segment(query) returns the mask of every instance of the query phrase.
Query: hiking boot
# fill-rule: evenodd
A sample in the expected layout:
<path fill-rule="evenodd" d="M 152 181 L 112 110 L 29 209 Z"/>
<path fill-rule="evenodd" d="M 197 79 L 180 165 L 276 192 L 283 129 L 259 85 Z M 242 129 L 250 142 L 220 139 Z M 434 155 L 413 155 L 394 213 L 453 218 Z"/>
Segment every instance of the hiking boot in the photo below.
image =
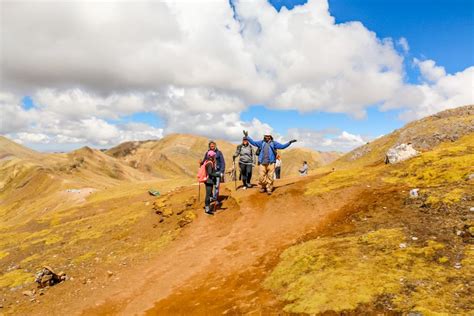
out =
<path fill-rule="evenodd" d="M 260 193 L 264 193 L 266 190 L 262 188 L 262 189 L 259 190 Z"/>
<path fill-rule="evenodd" d="M 247 186 L 243 186 L 243 190 L 246 190 L 247 188 Z"/>
<path fill-rule="evenodd" d="M 271 191 L 267 191 L 267 195 L 270 195 L 268 196 L 272 195 L 272 192 Z"/>
<path fill-rule="evenodd" d="M 248 183 L 247 185 L 246 183 L 246 188 L 252 188 L 252 184 Z"/>
<path fill-rule="evenodd" d="M 205 209 L 205 213 L 209 215 L 214 215 L 213 211 L 211 211 L 209 206 L 206 206 Z"/>

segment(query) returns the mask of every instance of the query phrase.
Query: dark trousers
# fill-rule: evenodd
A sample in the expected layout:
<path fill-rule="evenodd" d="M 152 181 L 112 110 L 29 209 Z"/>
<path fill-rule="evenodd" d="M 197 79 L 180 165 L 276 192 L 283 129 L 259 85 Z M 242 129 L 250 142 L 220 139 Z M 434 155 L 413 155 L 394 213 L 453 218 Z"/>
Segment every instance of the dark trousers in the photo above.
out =
<path fill-rule="evenodd" d="M 214 184 L 210 183 L 205 183 L 206 194 L 205 195 L 205 205 L 208 206 L 210 205 L 210 200 L 213 195 L 213 190 Z"/>
<path fill-rule="evenodd" d="M 275 175 L 276 179 L 280 179 L 280 177 L 281 167 L 276 167 L 275 170 Z"/>
<path fill-rule="evenodd" d="M 244 186 L 249 185 L 251 184 L 252 172 L 252 167 L 254 166 L 247 164 L 239 163 L 240 170 L 241 174 L 241 179 Z"/>

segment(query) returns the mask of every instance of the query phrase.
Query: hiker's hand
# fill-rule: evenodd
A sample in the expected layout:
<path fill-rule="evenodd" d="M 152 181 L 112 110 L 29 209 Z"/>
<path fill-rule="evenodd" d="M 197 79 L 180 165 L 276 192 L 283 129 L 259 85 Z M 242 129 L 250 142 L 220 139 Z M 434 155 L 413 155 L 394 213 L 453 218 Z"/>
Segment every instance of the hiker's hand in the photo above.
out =
<path fill-rule="evenodd" d="M 248 137 L 248 131 L 244 130 L 243 129 L 243 133 L 245 137 Z"/>
<path fill-rule="evenodd" d="M 298 140 L 294 139 L 290 141 L 290 145 L 292 143 L 298 142 L 296 141 Z"/>

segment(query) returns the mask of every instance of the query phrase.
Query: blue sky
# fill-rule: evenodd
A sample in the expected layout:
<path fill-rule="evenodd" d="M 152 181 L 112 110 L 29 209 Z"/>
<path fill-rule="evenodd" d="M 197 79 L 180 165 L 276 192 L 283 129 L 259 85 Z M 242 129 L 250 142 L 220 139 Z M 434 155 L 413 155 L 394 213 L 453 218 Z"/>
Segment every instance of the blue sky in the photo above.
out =
<path fill-rule="evenodd" d="M 6 66 L 0 65 L 5 71 L 5 91 L 0 91 L 0 116 L 9 117 L 0 123 L 0 132 L 36 149 L 58 149 L 84 145 L 109 147 L 126 140 L 157 138 L 172 132 L 193 133 L 209 137 L 238 141 L 243 127 L 253 129 L 256 135 L 272 130 L 284 139 L 291 137 L 320 137 L 316 140 L 298 143 L 322 150 L 349 150 L 373 138 L 388 133 L 412 120 L 452 107 L 474 102 L 471 86 L 474 69 L 474 0 L 328 0 L 329 15 L 323 0 L 309 3 L 302 0 L 269 0 L 274 9 L 263 2 L 253 1 L 156 3 L 152 10 L 144 3 L 135 3 L 132 16 L 128 6 L 117 6 L 111 11 L 108 3 L 71 0 L 68 4 L 41 2 L 42 10 L 35 14 L 27 7 L 11 3 L 1 25 L 7 35 L 4 40 Z M 333 145 L 319 146 L 329 140 L 334 139 Z M 228 15 L 231 4 L 235 20 Z M 105 28 L 90 27 L 102 22 Z M 62 23 L 61 32 L 57 32 L 57 23 Z M 401 39 L 406 40 L 408 49 L 401 44 Z M 101 9 L 108 19 L 102 21 Z M 300 13 L 294 7 L 304 5 Z M 374 38 L 366 29 L 376 34 Z"/>

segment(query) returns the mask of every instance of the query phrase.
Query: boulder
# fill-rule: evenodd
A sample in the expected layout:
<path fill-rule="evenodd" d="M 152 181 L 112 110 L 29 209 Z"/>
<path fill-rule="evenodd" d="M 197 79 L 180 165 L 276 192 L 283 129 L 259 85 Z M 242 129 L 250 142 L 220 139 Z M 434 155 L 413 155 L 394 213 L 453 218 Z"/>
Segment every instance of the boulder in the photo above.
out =
<path fill-rule="evenodd" d="M 399 145 L 391 148 L 387 151 L 386 156 L 386 163 L 394 164 L 411 158 L 416 156 L 420 154 L 411 144 L 401 144 Z"/>

